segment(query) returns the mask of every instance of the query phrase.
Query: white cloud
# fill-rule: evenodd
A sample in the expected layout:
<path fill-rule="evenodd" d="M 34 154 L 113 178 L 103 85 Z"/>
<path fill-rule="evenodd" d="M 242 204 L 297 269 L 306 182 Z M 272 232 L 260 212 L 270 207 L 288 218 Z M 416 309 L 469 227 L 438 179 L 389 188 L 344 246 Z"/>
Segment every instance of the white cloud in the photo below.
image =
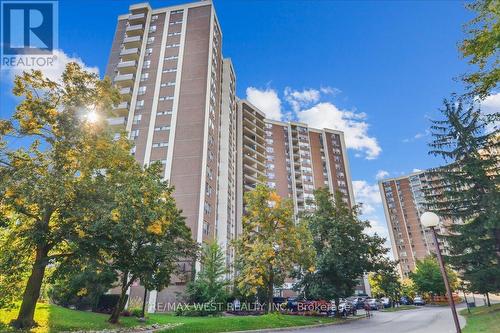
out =
<path fill-rule="evenodd" d="M 28 70 L 33 69 L 37 69 L 41 70 L 44 75 L 48 78 L 54 81 L 59 81 L 64 70 L 67 64 L 71 62 L 75 62 L 82 66 L 82 68 L 90 72 L 94 73 L 99 74 L 99 69 L 96 67 L 90 67 L 85 64 L 82 59 L 76 56 L 70 56 L 66 54 L 63 50 L 57 49 L 59 50 L 54 50 L 54 66 L 34 67 L 28 68 Z M 20 75 L 26 68 L 16 67 L 10 69 L 9 73 L 12 80 L 16 75 Z"/>
<path fill-rule="evenodd" d="M 326 87 L 321 87 L 320 89 L 321 93 L 327 95 L 331 95 L 335 96 L 341 93 L 342 91 L 339 89 L 328 86 Z"/>
<path fill-rule="evenodd" d="M 379 170 L 376 175 L 375 178 L 378 180 L 380 180 L 388 177 L 389 176 L 389 172 L 385 170 Z"/>
<path fill-rule="evenodd" d="M 500 92 L 487 96 L 481 103 L 481 109 L 484 114 L 490 114 L 499 113 L 500 111 Z M 500 124 L 498 123 L 494 123 L 496 124 L 491 124 L 486 128 L 487 132 L 491 132 L 495 130 L 495 128 L 499 128 Z"/>
<path fill-rule="evenodd" d="M 264 90 L 260 90 L 254 87 L 247 87 L 246 92 L 247 100 L 254 105 L 260 110 L 265 113 L 267 118 L 275 120 L 281 120 L 282 116 L 281 109 L 281 101 L 277 94 L 275 90 L 268 88 Z"/>
<path fill-rule="evenodd" d="M 380 205 L 382 201 L 381 198 L 378 185 L 376 184 L 370 184 L 363 180 L 357 180 L 352 182 L 353 184 L 353 189 L 355 197 L 357 203 L 362 203 L 362 213 L 365 215 L 370 215 L 376 211 L 376 206 Z"/>
<path fill-rule="evenodd" d="M 421 169 L 415 168 L 411 171 L 414 173 L 422 171 Z"/>
<path fill-rule="evenodd" d="M 286 100 L 291 106 L 295 112 L 299 111 L 302 107 L 306 107 L 313 103 L 319 102 L 320 96 L 320 91 L 315 89 L 305 89 L 301 91 L 295 90 L 287 86 L 284 91 L 284 95 Z"/>
<path fill-rule="evenodd" d="M 376 159 L 382 150 L 378 143 L 376 138 L 368 135 L 369 124 L 363 120 L 366 118 L 366 114 L 353 111 L 339 109 L 333 104 L 329 102 L 321 102 L 308 109 L 298 111 L 297 116 L 298 120 L 306 123 L 313 127 L 320 128 L 328 128 L 344 132 L 347 147 L 364 153 L 367 159 Z"/>

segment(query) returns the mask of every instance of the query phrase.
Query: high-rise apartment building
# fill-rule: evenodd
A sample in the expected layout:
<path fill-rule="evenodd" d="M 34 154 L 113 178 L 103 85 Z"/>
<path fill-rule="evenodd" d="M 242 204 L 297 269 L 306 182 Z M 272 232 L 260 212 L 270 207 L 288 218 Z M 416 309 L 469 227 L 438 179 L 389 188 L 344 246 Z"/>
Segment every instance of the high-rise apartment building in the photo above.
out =
<path fill-rule="evenodd" d="M 421 260 L 432 253 L 436 253 L 436 246 L 430 231 L 422 226 L 420 220 L 421 214 L 426 211 L 426 203 L 430 198 L 439 199 L 442 194 L 441 180 L 431 173 L 426 171 L 420 171 L 408 175 L 379 181 L 379 187 L 383 202 L 385 214 L 389 232 L 394 259 L 399 260 L 399 272 L 402 277 L 408 277 L 410 272 L 414 271 L 417 260 Z M 446 234 L 446 227 L 453 223 L 450 219 L 441 219 L 440 224 L 436 229 L 439 234 Z M 441 250 L 446 254 L 447 250 L 446 243 L 439 239 Z"/>
<path fill-rule="evenodd" d="M 268 184 L 275 189 L 280 196 L 292 198 L 294 203 L 295 213 L 299 213 L 310 208 L 308 200 L 313 199 L 313 191 L 324 186 L 332 192 L 339 191 L 343 194 L 343 200 L 351 207 L 354 203 L 351 178 L 343 132 L 327 129 L 317 129 L 309 128 L 307 124 L 294 122 L 282 122 L 266 120 L 265 131 L 266 161 L 266 172 Z"/>
<path fill-rule="evenodd" d="M 236 114 L 235 75 L 230 61 L 222 58 L 222 32 L 211 0 L 156 9 L 152 9 L 147 2 L 130 6 L 130 12 L 119 17 L 106 73 L 120 90 L 123 102 L 114 109 L 115 117 L 108 120 L 111 126 L 124 127 L 135 144 L 132 151 L 138 161 L 145 165 L 158 160 L 163 164 L 164 177 L 175 187 L 175 199 L 192 231 L 193 238 L 199 242 L 219 238 L 230 261 L 233 255 L 227 247 L 227 242 L 235 236 L 235 221 L 233 213 L 235 209 L 235 128 Z M 151 293 L 150 303 L 174 301 L 175 292 L 182 289 L 185 283 L 181 275 L 174 279 L 173 286 L 164 291 Z M 142 292 L 133 288 L 131 294 Z M 224 140 L 224 145 L 220 146 L 220 140 Z"/>
<path fill-rule="evenodd" d="M 119 89 L 123 101 L 114 109 L 114 117 L 107 120 L 118 131 L 124 129 L 134 143 L 132 153 L 140 164 L 146 165 L 159 160 L 163 166 L 163 175 L 175 188 L 174 196 L 192 232 L 192 237 L 200 243 L 216 239 L 224 251 L 228 268 L 232 268 L 235 253 L 230 243 L 241 233 L 244 210 L 243 193 L 253 189 L 262 178 L 282 196 L 293 200 L 296 214 L 309 208 L 308 201 L 316 188 L 325 187 L 343 192 L 344 200 L 350 205 L 354 204 L 351 180 L 343 133 L 327 129 L 317 130 L 300 123 L 287 123 L 267 120 L 264 113 L 247 101 L 236 99 L 236 76 L 231 60 L 222 57 L 222 33 L 211 1 L 200 1 L 186 4 L 154 9 L 147 2 L 130 6 L 129 13 L 119 16 L 106 73 Z M 153 312 L 159 305 L 175 301 L 178 294 L 183 292 L 187 278 L 191 271 L 190 263 L 179 263 L 186 273 L 173 277 L 171 286 L 161 291 L 150 291 L 148 298 L 148 311 Z M 129 289 L 129 299 L 142 299 L 144 290 L 138 283 Z"/>

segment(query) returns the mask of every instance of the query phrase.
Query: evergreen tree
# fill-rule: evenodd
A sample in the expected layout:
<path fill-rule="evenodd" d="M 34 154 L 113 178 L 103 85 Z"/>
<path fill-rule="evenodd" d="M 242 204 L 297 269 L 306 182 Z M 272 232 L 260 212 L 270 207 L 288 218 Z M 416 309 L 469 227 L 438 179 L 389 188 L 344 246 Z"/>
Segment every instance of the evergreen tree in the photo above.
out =
<path fill-rule="evenodd" d="M 430 154 L 444 158 L 446 164 L 431 171 L 435 178 L 440 180 L 432 190 L 440 195 L 428 196 L 429 208 L 442 217 L 451 218 L 456 222 L 449 229 L 449 234 L 444 237 L 448 243 L 450 255 L 446 258 L 452 266 L 458 270 L 465 280 L 469 281 L 471 290 L 477 292 L 500 292 L 500 231 L 499 158 L 498 151 L 499 147 L 498 130 L 486 135 L 485 130 L 491 120 L 481 115 L 480 110 L 475 108 L 474 104 L 453 99 L 444 101 L 444 107 L 441 111 L 445 119 L 433 120 L 431 128 L 433 140 L 430 144 Z"/>
<path fill-rule="evenodd" d="M 196 276 L 196 278 L 187 285 L 187 289 L 186 291 L 190 302 L 199 303 L 206 303 L 210 302 L 216 304 L 225 303 L 227 299 L 229 282 L 226 276 L 227 272 L 225 260 L 225 256 L 217 242 L 214 241 L 203 245 L 201 256 L 201 269 Z"/>

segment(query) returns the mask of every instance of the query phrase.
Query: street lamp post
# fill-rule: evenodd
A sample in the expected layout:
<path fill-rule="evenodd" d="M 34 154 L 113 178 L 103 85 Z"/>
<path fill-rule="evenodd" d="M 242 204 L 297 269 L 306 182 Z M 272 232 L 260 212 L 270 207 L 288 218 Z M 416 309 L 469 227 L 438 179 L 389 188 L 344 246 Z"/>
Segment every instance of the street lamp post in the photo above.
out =
<path fill-rule="evenodd" d="M 420 219 L 423 226 L 431 229 L 434 241 L 436 245 L 436 252 L 441 272 L 443 278 L 447 293 L 449 302 L 451 309 L 457 333 L 461 333 L 461 330 L 457 314 L 455 305 L 451 291 L 447 274 L 441 252 L 436 233 L 435 228 L 439 223 L 439 217 L 435 213 L 431 212 L 426 212 L 421 215 Z"/>

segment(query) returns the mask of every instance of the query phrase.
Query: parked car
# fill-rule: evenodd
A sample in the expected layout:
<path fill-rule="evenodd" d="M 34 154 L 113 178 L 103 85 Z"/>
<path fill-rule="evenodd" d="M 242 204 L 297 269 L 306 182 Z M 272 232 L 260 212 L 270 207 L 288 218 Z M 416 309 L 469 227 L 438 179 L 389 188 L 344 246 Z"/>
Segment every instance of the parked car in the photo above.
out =
<path fill-rule="evenodd" d="M 356 308 L 353 304 L 352 302 L 346 300 L 346 301 L 339 304 L 339 310 L 340 312 L 343 316 L 354 315 L 356 314 Z"/>
<path fill-rule="evenodd" d="M 299 311 L 298 310 L 298 305 L 299 301 L 297 297 L 289 297 L 287 301 L 287 308 L 293 312 Z"/>
<path fill-rule="evenodd" d="M 370 298 L 365 300 L 365 304 L 367 304 L 370 308 L 372 310 L 378 310 L 384 308 L 384 306 L 382 302 L 378 299 Z"/>
<path fill-rule="evenodd" d="M 413 301 L 413 304 L 419 306 L 417 305 L 424 306 L 425 304 L 425 300 L 420 296 L 416 296 Z"/>
<path fill-rule="evenodd" d="M 407 296 L 402 296 L 400 299 L 400 304 L 403 305 L 409 305 L 413 304 L 413 302 L 411 298 Z"/>
<path fill-rule="evenodd" d="M 391 307 L 391 299 L 387 297 L 382 297 L 381 300 L 383 304 L 384 308 L 388 308 Z"/>
<path fill-rule="evenodd" d="M 347 300 L 350 300 L 352 302 L 353 306 L 357 309 L 363 309 L 364 307 L 364 302 L 366 298 L 364 297 L 352 297 Z"/>

